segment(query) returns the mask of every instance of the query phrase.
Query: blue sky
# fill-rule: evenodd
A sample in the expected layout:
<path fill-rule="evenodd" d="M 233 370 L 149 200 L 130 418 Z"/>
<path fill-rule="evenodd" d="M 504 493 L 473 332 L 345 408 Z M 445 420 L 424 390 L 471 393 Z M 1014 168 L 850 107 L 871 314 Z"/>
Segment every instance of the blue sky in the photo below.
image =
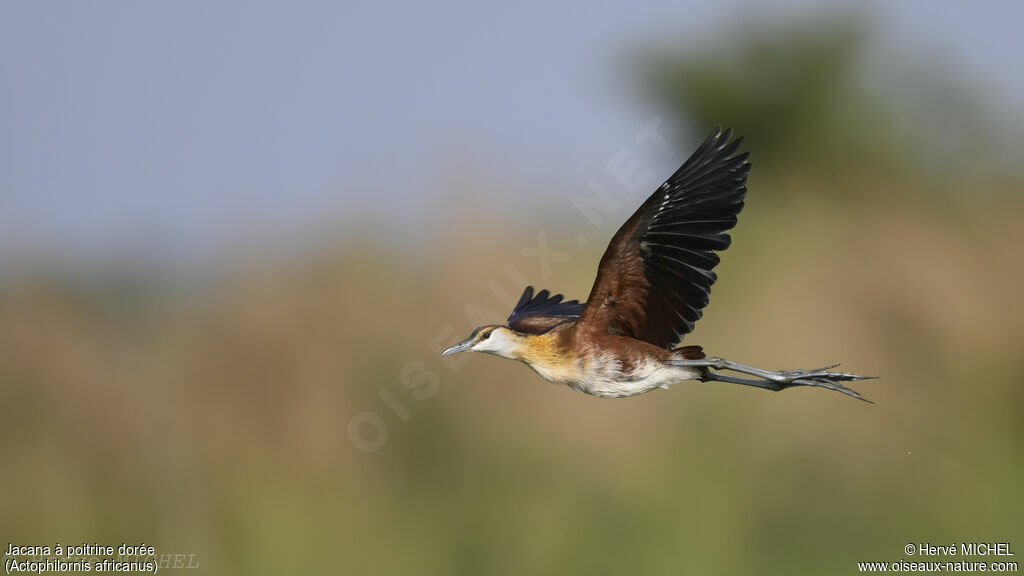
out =
<path fill-rule="evenodd" d="M 749 1 L 617 3 L 602 4 L 573 0 L 562 3 L 387 3 L 7 2 L 0 5 L 0 262 L 23 252 L 95 260 L 139 255 L 187 260 L 208 257 L 249 238 L 294 238 L 323 226 L 385 226 L 399 230 L 417 220 L 443 221 L 445 187 L 461 177 L 483 182 L 491 173 L 516 180 L 515 189 L 548 191 L 552 185 L 583 189 L 587 181 L 653 112 L 622 71 L 622 55 L 635 48 L 662 44 L 697 45 L 740 19 L 765 16 L 764 4 Z M 912 61 L 939 60 L 960 71 L 994 102 L 1019 115 L 1019 94 L 1024 93 L 1024 48 L 1017 29 L 1024 20 L 1024 2 L 881 2 L 873 2 L 881 54 L 891 49 Z M 791 0 L 771 6 L 771 17 L 783 22 L 845 7 L 841 4 Z"/>

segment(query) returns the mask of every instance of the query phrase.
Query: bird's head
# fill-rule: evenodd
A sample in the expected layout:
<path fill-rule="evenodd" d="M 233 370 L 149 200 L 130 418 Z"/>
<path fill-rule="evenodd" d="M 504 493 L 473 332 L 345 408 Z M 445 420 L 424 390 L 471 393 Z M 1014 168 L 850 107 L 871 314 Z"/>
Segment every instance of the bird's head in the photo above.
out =
<path fill-rule="evenodd" d="M 475 329 L 467 339 L 449 347 L 442 352 L 441 357 L 464 351 L 484 352 L 511 359 L 517 358 L 516 353 L 525 345 L 525 336 L 524 336 L 505 326 L 499 325 L 486 325 Z"/>

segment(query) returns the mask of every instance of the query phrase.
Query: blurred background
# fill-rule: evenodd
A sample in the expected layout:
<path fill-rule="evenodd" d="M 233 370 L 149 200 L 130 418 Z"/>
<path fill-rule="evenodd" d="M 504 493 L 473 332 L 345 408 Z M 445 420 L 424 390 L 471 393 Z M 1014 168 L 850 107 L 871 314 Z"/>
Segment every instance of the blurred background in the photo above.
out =
<path fill-rule="evenodd" d="M 483 7 L 477 4 L 4 3 L 0 17 L 0 534 L 15 545 L 146 542 L 162 553 L 196 554 L 202 573 L 530 574 L 569 573 L 852 574 L 858 561 L 898 561 L 909 543 L 1007 542 L 1024 549 L 1022 326 L 1024 180 L 1020 3 L 744 1 L 599 5 L 573 0 Z M 519 364 L 479 355 L 440 359 L 437 352 L 482 323 L 502 320 L 526 283 L 585 299 L 602 249 L 619 224 L 719 123 L 744 136 L 754 164 L 748 200 L 704 318 L 686 341 L 733 360 L 771 368 L 808 368 L 841 361 L 849 370 L 882 377 L 856 386 L 874 405 L 816 389 L 769 393 L 731 385 L 688 383 L 626 400 L 601 400 L 550 385 Z"/>

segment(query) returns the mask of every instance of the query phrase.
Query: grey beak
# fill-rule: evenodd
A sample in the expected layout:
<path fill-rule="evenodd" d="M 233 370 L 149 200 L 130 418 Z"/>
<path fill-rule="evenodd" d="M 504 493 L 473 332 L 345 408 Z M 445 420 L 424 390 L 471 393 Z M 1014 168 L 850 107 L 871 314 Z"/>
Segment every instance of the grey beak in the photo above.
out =
<path fill-rule="evenodd" d="M 469 349 L 473 342 L 472 336 L 460 342 L 445 349 L 441 354 L 442 357 L 457 353 L 465 350 Z"/>

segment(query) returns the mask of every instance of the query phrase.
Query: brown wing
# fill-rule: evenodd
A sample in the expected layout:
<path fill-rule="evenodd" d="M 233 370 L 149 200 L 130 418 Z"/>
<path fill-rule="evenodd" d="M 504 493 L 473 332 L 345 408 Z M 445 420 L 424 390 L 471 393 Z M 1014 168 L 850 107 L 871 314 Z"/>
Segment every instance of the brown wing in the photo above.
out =
<path fill-rule="evenodd" d="M 563 301 L 563 296 L 559 294 L 551 296 L 548 290 L 542 290 L 534 297 L 534 288 L 528 285 L 507 321 L 507 325 L 512 329 L 520 332 L 532 334 L 542 334 L 562 323 L 574 321 L 578 318 L 583 307 L 577 300 Z"/>
<path fill-rule="evenodd" d="M 731 131 L 716 128 L 675 174 L 658 189 L 615 234 L 601 260 L 596 280 L 579 320 L 578 325 L 636 338 L 670 349 L 690 331 L 709 301 L 710 290 L 717 277 L 713 270 L 720 260 L 716 252 L 726 250 L 731 240 L 727 231 L 735 226 L 738 213 L 742 210 L 750 164 L 745 153 L 736 155 L 742 139 L 729 142 Z"/>

